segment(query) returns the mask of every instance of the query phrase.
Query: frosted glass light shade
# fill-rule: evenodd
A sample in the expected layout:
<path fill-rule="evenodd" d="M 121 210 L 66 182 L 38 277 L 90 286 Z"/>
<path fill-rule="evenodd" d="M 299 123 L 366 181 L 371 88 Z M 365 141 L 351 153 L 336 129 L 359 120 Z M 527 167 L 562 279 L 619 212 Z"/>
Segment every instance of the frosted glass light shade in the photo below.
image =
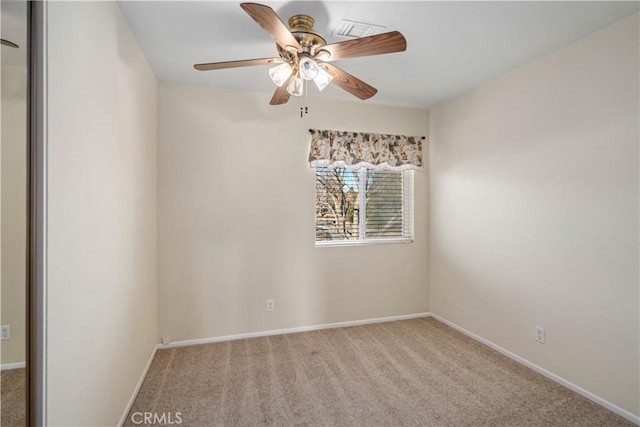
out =
<path fill-rule="evenodd" d="M 325 67 L 320 66 L 319 69 L 318 73 L 314 79 L 313 80 L 317 87 L 318 87 L 319 91 L 322 91 L 325 87 L 329 85 L 333 78 L 334 77 L 323 68 Z"/>
<path fill-rule="evenodd" d="M 320 49 L 314 56 L 316 60 L 324 61 L 328 61 L 329 60 L 331 56 L 329 52 L 325 50 Z"/>
<path fill-rule="evenodd" d="M 299 77 L 296 77 L 292 79 L 287 88 L 288 93 L 294 96 L 302 96 L 304 91 L 303 86 L 303 79 Z"/>
<path fill-rule="evenodd" d="M 270 69 L 269 74 L 273 82 L 280 88 L 287 80 L 293 71 L 291 67 L 288 63 L 284 63 Z"/>
<path fill-rule="evenodd" d="M 305 57 L 300 60 L 299 65 L 299 71 L 300 77 L 306 80 L 310 80 L 316 77 L 319 71 L 319 67 L 317 63 L 313 60 L 307 57 Z"/>

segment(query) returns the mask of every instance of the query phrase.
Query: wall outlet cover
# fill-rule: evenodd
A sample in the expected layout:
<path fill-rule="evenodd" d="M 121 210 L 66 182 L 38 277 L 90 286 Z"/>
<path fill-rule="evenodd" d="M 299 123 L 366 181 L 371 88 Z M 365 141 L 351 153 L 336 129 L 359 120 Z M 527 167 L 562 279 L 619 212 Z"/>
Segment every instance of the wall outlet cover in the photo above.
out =
<path fill-rule="evenodd" d="M 0 340 L 7 340 L 11 339 L 11 329 L 10 325 L 2 325 L 0 329 Z"/>

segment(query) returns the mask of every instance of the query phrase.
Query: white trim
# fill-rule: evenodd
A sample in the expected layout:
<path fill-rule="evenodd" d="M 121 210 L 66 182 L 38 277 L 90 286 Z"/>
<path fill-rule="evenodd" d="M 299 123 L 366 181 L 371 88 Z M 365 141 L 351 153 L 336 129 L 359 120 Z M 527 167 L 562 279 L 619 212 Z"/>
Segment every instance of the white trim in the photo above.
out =
<path fill-rule="evenodd" d="M 26 367 L 26 362 L 16 362 L 14 363 L 9 363 L 0 365 L 0 369 L 1 371 L 8 370 L 17 369 Z"/>
<path fill-rule="evenodd" d="M 517 355 L 502 347 L 465 329 L 435 314 L 429 313 L 431 317 L 464 334 L 471 338 L 484 344 L 515 361 L 539 373 L 548 378 L 594 402 L 636 424 L 640 426 L 640 416 L 634 414 L 606 400 L 583 388 L 543 368 L 522 357 Z"/>
<path fill-rule="evenodd" d="M 127 404 L 119 422 L 117 423 L 118 427 L 122 427 L 123 426 L 139 392 L 142 386 L 144 381 L 153 361 L 157 351 L 159 345 L 156 345 L 153 349 L 147 363 L 139 380 Z"/>
<path fill-rule="evenodd" d="M 362 246 L 384 244 L 411 244 L 414 240 L 411 238 L 366 238 L 368 239 L 348 240 L 339 240 L 315 241 L 315 247 L 337 247 L 358 246 Z"/>
<path fill-rule="evenodd" d="M 423 317 L 429 317 L 430 313 L 426 312 L 412 314 L 386 317 L 360 320 L 321 324 L 306 326 L 256 332 L 244 333 L 215 337 L 196 339 L 178 341 L 167 344 L 158 344 L 157 349 L 163 349 L 181 347 L 193 345 L 212 343 L 242 339 L 277 335 L 295 333 L 328 329 L 361 325 L 411 319 Z"/>

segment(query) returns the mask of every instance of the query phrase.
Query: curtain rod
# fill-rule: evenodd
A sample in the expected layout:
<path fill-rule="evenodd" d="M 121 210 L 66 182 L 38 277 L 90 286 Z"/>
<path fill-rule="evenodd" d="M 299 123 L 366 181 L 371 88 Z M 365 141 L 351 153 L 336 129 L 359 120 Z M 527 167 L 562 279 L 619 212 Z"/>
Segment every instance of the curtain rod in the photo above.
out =
<path fill-rule="evenodd" d="M 421 139 L 424 140 L 427 138 L 425 136 L 421 136 Z M 315 130 L 312 129 L 307 130 L 311 133 Z"/>

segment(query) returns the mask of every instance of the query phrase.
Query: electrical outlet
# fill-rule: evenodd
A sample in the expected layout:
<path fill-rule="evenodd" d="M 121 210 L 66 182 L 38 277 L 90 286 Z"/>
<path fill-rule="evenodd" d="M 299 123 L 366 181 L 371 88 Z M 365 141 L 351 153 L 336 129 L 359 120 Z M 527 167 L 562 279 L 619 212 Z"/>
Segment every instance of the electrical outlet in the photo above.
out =
<path fill-rule="evenodd" d="M 0 340 L 7 340 L 11 339 L 11 329 L 10 325 L 2 325 L 0 331 Z"/>
<path fill-rule="evenodd" d="M 161 340 L 162 344 L 168 344 L 172 341 L 171 340 L 169 335 L 164 335 Z"/>
<path fill-rule="evenodd" d="M 274 300 L 272 299 L 268 299 L 266 303 L 266 310 L 269 311 L 274 311 L 275 307 L 274 304 Z"/>
<path fill-rule="evenodd" d="M 536 325 L 535 330 L 535 338 L 537 342 L 544 344 L 545 342 L 545 330 L 543 327 L 539 326 Z"/>

